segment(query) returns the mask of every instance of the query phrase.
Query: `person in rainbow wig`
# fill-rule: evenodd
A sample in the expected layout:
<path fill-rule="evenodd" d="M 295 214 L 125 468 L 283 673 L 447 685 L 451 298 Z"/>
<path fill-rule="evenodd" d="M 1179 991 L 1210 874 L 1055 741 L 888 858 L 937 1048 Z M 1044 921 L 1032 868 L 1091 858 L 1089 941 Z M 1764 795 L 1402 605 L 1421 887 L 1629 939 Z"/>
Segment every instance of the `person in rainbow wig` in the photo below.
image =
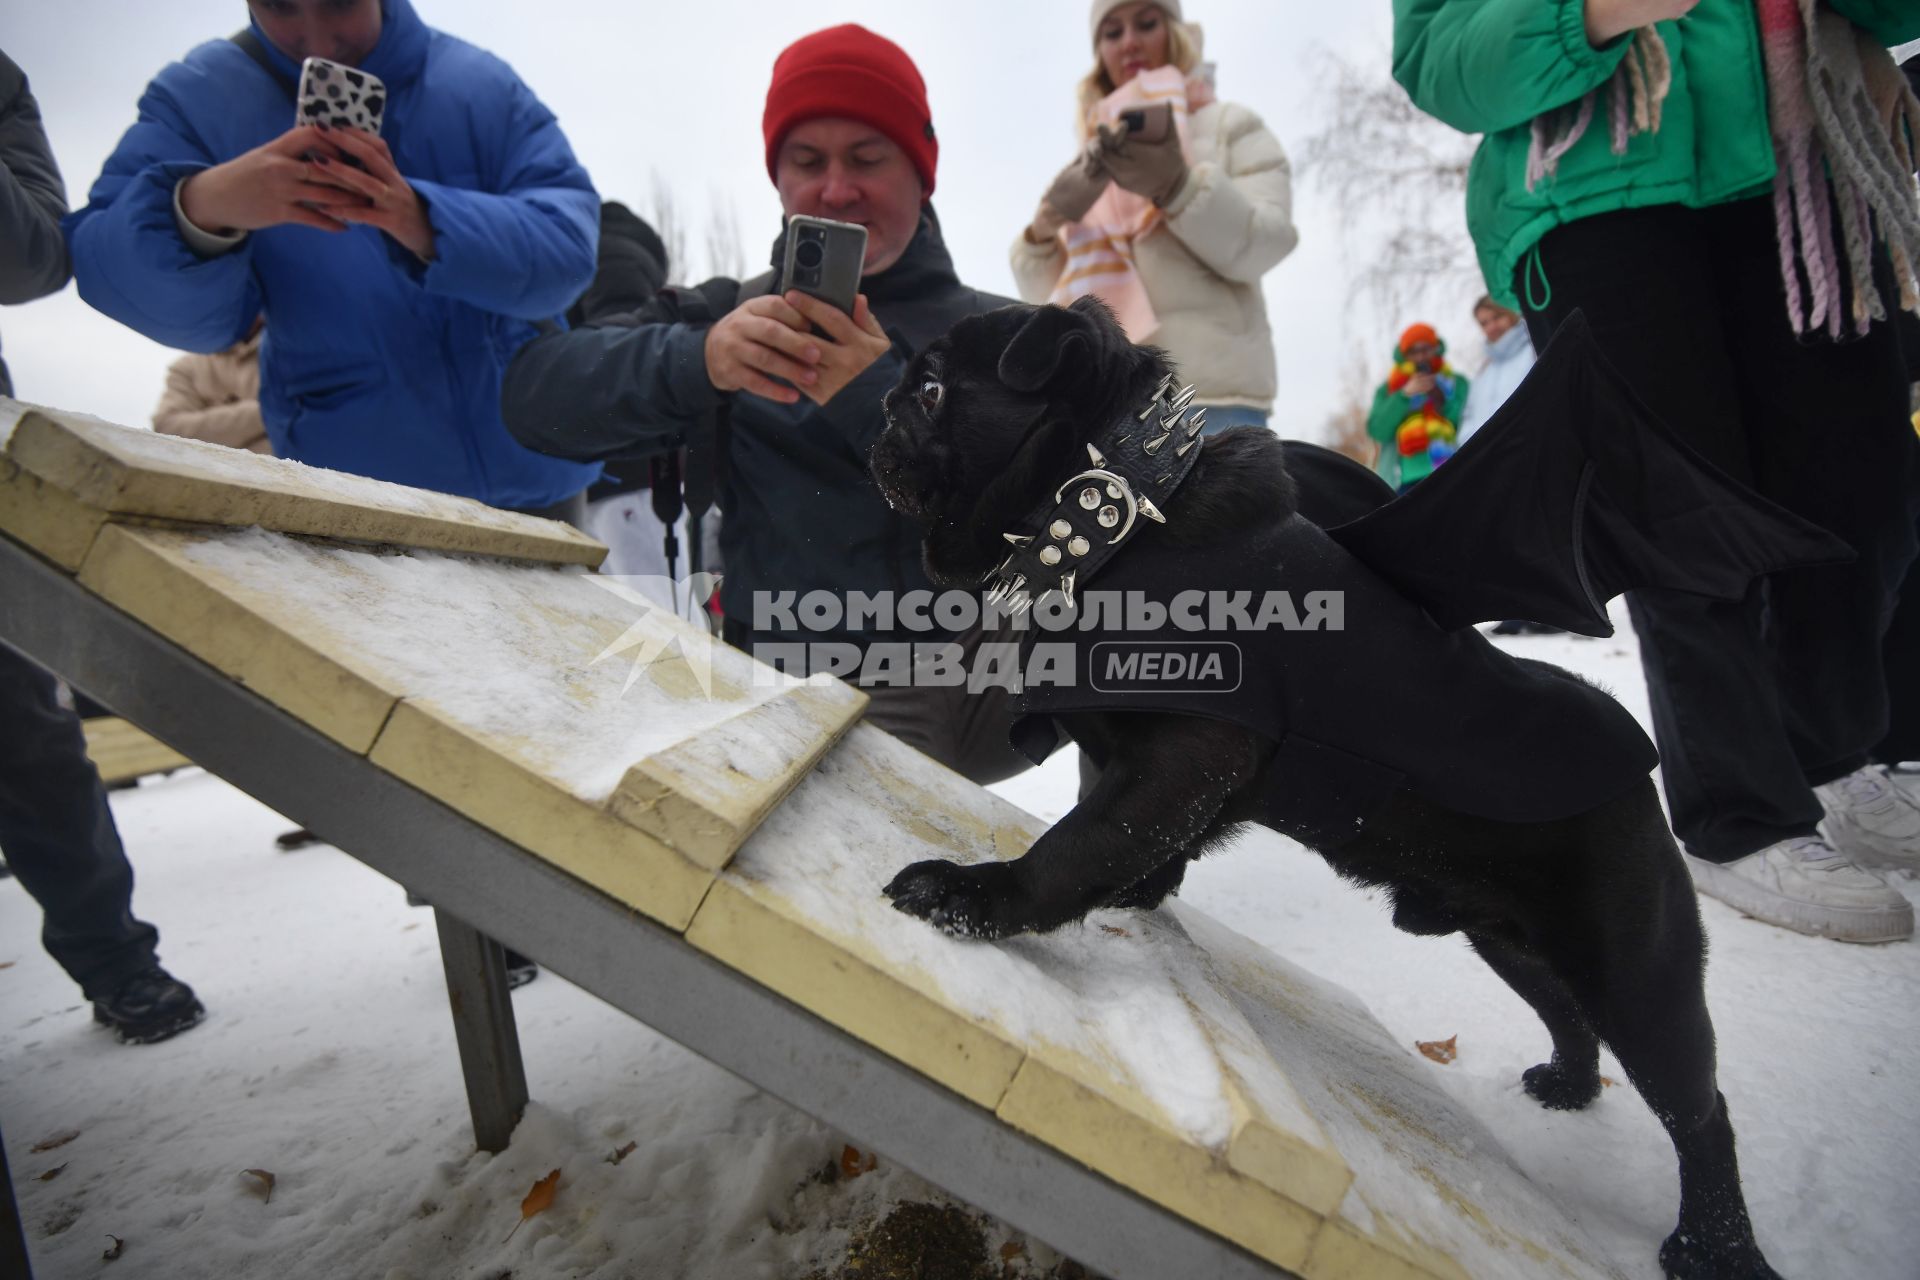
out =
<path fill-rule="evenodd" d="M 1368 421 L 1368 433 L 1379 445 L 1374 469 L 1401 493 L 1420 481 L 1451 456 L 1457 446 L 1458 426 L 1471 382 L 1445 361 L 1446 346 L 1432 326 L 1418 322 L 1404 330 L 1394 350 L 1394 367 L 1383 384 L 1377 388 Z"/>

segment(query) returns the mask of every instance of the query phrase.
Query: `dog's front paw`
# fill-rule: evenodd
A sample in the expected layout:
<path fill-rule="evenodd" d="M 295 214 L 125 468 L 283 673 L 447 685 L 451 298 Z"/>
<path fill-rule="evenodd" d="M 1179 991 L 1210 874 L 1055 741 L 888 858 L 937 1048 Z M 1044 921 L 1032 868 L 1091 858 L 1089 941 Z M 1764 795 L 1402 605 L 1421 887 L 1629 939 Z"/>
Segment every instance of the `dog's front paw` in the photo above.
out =
<path fill-rule="evenodd" d="M 898 910 L 921 918 L 954 936 L 993 940 L 1022 930 L 1009 919 L 1009 907 L 1017 894 L 1009 864 L 995 862 L 965 867 L 941 859 L 915 863 L 898 874 L 883 890 Z"/>
<path fill-rule="evenodd" d="M 1577 1067 L 1556 1057 L 1553 1061 L 1536 1065 L 1523 1072 L 1522 1083 L 1525 1091 L 1543 1106 L 1550 1109 L 1577 1110 L 1586 1107 L 1599 1095 L 1602 1086 L 1596 1063 Z"/>

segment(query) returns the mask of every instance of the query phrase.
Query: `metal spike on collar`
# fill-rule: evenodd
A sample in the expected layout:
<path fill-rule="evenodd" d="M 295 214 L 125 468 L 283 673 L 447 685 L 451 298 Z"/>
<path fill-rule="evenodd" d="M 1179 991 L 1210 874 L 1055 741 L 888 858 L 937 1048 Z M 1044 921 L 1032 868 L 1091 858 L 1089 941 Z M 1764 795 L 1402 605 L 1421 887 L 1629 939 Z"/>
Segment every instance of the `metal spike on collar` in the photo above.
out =
<path fill-rule="evenodd" d="M 1195 384 L 1186 384 L 1173 398 L 1170 402 L 1170 408 L 1177 413 L 1184 413 L 1193 402 L 1197 392 Z"/>
<path fill-rule="evenodd" d="M 1166 432 L 1143 444 L 1143 451 L 1150 456 L 1156 455 L 1171 437 L 1171 432 Z"/>
<path fill-rule="evenodd" d="M 1008 543 L 1017 548 L 1025 546 L 1034 540 L 1034 535 L 1021 535 L 1006 531 L 1002 536 Z"/>
<path fill-rule="evenodd" d="M 1161 400 L 1174 385 L 1174 375 L 1166 374 L 1149 398 L 1148 406 L 1139 413 L 1138 420 L 1143 421 L 1150 417 Z"/>
<path fill-rule="evenodd" d="M 1206 409 L 1202 408 L 1193 413 L 1188 422 L 1187 431 L 1189 439 L 1196 437 L 1203 431 L 1205 425 Z"/>
<path fill-rule="evenodd" d="M 1156 522 L 1163 524 L 1167 523 L 1166 517 L 1149 498 L 1141 496 L 1136 503 L 1140 514 Z"/>
<path fill-rule="evenodd" d="M 1190 437 L 1186 442 L 1176 448 L 1174 452 L 1176 457 L 1184 457 L 1188 452 L 1202 442 L 1198 437 Z"/>
<path fill-rule="evenodd" d="M 1067 607 L 1072 609 L 1075 605 L 1074 594 L 1077 569 L 1066 574 L 1059 585 L 1059 589 L 1064 597 Z"/>
<path fill-rule="evenodd" d="M 1107 459 L 1092 442 L 1088 442 L 1086 446 L 1089 456 L 1094 466 L 1102 468 L 1107 467 Z"/>

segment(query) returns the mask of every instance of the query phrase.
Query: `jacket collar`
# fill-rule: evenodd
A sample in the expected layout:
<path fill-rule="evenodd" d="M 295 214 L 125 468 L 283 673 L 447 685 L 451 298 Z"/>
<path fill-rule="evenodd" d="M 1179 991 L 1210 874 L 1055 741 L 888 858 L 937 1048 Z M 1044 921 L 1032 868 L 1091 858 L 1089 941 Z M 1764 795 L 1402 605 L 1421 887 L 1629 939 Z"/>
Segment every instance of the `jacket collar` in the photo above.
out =
<path fill-rule="evenodd" d="M 360 64 L 360 68 L 380 78 L 391 92 L 416 78 L 424 66 L 430 31 L 414 11 L 409 0 L 382 0 L 382 32 L 376 46 Z M 249 26 L 272 62 L 288 80 L 297 83 L 302 67 L 272 43 L 256 21 L 250 17 Z"/>
<path fill-rule="evenodd" d="M 1490 360 L 1497 362 L 1513 358 L 1529 341 L 1528 331 L 1523 323 L 1518 323 L 1487 347 Z"/>

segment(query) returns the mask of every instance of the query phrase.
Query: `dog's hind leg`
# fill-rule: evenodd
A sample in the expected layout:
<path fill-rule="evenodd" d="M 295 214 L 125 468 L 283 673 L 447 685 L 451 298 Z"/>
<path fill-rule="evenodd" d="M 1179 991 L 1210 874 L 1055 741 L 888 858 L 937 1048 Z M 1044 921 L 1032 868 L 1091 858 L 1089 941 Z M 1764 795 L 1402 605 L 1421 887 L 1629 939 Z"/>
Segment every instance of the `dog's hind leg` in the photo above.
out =
<path fill-rule="evenodd" d="M 1552 1038 L 1552 1060 L 1530 1067 L 1521 1076 L 1526 1092 L 1546 1108 L 1571 1110 L 1584 1108 L 1598 1096 L 1601 1086 L 1598 1064 L 1598 1040 L 1573 993 L 1544 960 L 1528 952 L 1522 945 L 1483 931 L 1468 931 L 1467 935 L 1476 952 L 1538 1014 Z"/>
<path fill-rule="evenodd" d="M 1618 1060 L 1675 1145 L 1682 1199 L 1676 1228 L 1663 1243 L 1659 1257 L 1667 1276 L 1695 1280 L 1779 1280 L 1756 1242 L 1741 1187 L 1733 1132 L 1725 1100 L 1716 1085 L 1714 1035 L 1704 993 L 1704 943 L 1692 887 L 1683 866 L 1670 853 L 1652 872 L 1644 893 L 1633 919 L 1612 918 L 1601 925 L 1600 956 L 1588 950 L 1585 965 L 1573 963 L 1576 953 L 1556 949 L 1556 966 L 1580 999 L 1591 1025 Z"/>

